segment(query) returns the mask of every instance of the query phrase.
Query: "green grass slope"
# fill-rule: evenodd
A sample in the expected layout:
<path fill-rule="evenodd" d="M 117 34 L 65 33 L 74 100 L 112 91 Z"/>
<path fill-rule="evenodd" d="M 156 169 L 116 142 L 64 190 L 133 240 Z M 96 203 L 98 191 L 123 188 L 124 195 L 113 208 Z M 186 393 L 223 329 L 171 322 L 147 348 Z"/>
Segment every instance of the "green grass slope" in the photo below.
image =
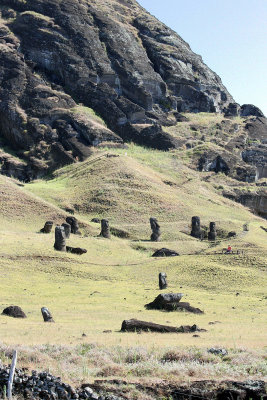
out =
<path fill-rule="evenodd" d="M 0 177 L 0 217 L 0 240 L 1 308 L 14 304 L 21 306 L 28 316 L 26 320 L 17 320 L 0 315 L 1 341 L 7 345 L 40 346 L 33 351 L 46 353 L 53 346 L 72 346 L 73 353 L 96 346 L 101 354 L 105 351 L 124 351 L 113 348 L 144 348 L 153 353 L 155 349 L 185 351 L 198 347 L 204 351 L 211 346 L 223 346 L 237 352 L 241 349 L 255 349 L 263 352 L 261 363 L 266 355 L 266 296 L 267 278 L 266 269 L 267 249 L 266 232 L 260 228 L 267 222 L 252 214 L 242 206 L 222 197 L 214 184 L 214 180 L 206 181 L 205 177 L 213 177 L 212 173 L 200 174 L 184 165 L 175 151 L 167 153 L 149 150 L 132 145 L 126 150 L 118 149 L 107 152 L 97 152 L 86 161 L 60 169 L 50 180 L 34 182 L 21 187 L 8 178 Z M 67 244 L 87 248 L 87 254 L 80 256 L 53 251 L 54 234 L 44 235 L 37 232 L 46 220 L 51 219 L 58 223 L 63 222 L 66 214 L 62 209 L 67 206 L 74 206 L 78 220 L 83 223 L 82 236 L 71 236 Z M 169 285 L 168 291 L 185 293 L 185 300 L 205 311 L 204 316 L 178 312 L 170 313 L 147 310 L 143 306 L 158 296 L 158 274 L 161 270 L 167 272 Z M 208 330 L 197 338 L 189 334 L 119 333 L 123 319 L 134 318 L 177 326 L 194 323 Z M 188 236 L 192 215 L 199 215 L 204 226 L 214 220 L 224 233 L 234 229 L 238 236 L 230 241 L 234 249 L 244 250 L 240 255 L 223 255 L 220 251 L 229 244 L 229 239 L 220 239 L 214 245 Z M 109 240 L 98 237 L 100 226 L 90 222 L 91 217 L 108 217 L 112 226 L 129 232 L 130 239 L 122 239 L 114 236 Z M 162 242 L 156 243 L 149 242 L 150 232 L 148 217 L 156 216 L 162 228 Z M 181 253 L 179 257 L 164 259 L 151 258 L 153 250 L 161 247 L 168 247 Z M 127 371 L 117 367 L 105 372 L 102 366 L 92 366 L 91 377 L 101 373 L 105 376 L 127 376 Z M 73 362 L 80 372 L 70 372 L 68 380 L 86 378 L 83 356 L 79 353 Z M 234 360 L 230 370 L 213 371 L 216 376 L 248 376 L 248 372 L 237 372 Z M 56 324 L 43 324 L 40 310 L 41 306 L 48 306 L 54 317 Z M 197 377 L 210 377 L 213 373 L 208 369 L 193 373 Z M 44 361 L 33 361 L 27 352 L 27 362 L 35 365 Z M 263 378 L 266 371 L 258 369 L 255 376 Z M 249 223 L 249 232 L 243 232 L 243 223 Z M 143 377 L 148 371 L 143 364 Z M 131 376 L 139 377 L 137 369 Z M 56 368 L 54 358 L 50 368 Z"/>

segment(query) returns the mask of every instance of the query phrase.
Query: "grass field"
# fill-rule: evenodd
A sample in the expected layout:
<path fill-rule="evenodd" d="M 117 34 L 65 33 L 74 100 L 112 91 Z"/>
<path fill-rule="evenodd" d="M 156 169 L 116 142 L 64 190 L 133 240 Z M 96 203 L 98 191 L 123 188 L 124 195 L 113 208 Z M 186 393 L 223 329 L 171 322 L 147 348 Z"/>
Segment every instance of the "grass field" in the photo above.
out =
<path fill-rule="evenodd" d="M 265 380 L 267 371 L 266 295 L 267 279 L 266 269 L 267 249 L 266 232 L 259 227 L 267 226 L 266 221 L 252 214 L 242 206 L 222 197 L 215 184 L 215 177 L 210 173 L 199 174 L 183 164 L 176 153 L 153 151 L 130 145 L 127 150 L 117 149 L 111 152 L 118 157 L 106 157 L 106 151 L 96 153 L 86 161 L 58 170 L 50 180 L 33 182 L 22 187 L 11 179 L 0 176 L 0 245 L 1 305 L 2 309 L 11 304 L 20 305 L 27 315 L 27 319 L 17 320 L 0 315 L 1 341 L 0 356 L 4 362 L 14 346 L 20 346 L 21 364 L 39 368 L 45 367 L 59 373 L 71 382 L 80 382 L 98 376 L 107 377 L 116 376 L 145 381 L 150 374 L 154 380 L 159 376 L 170 380 L 215 377 L 213 379 L 258 377 Z M 58 223 L 62 223 L 67 215 L 63 207 L 75 207 L 77 217 L 82 224 L 82 237 L 71 236 L 67 244 L 87 248 L 87 254 L 80 256 L 53 251 L 54 234 L 45 235 L 38 233 L 46 220 L 51 219 Z M 204 310 L 204 315 L 175 312 L 171 313 L 147 310 L 143 306 L 158 296 L 158 274 L 161 270 L 167 273 L 169 285 L 168 291 L 184 293 L 184 300 Z M 122 320 L 134 318 L 177 326 L 196 323 L 200 327 L 208 330 L 196 337 L 190 334 L 120 333 Z M 220 251 L 229 244 L 229 239 L 220 239 L 214 244 L 194 239 L 188 235 L 192 215 L 199 215 L 203 225 L 207 226 L 210 221 L 215 221 L 222 232 L 237 231 L 237 237 L 231 240 L 232 248 L 245 251 L 239 255 L 223 255 Z M 110 241 L 99 237 L 100 225 L 90 222 L 92 217 L 108 217 L 112 226 L 130 233 L 129 240 L 113 236 Z M 162 240 L 159 244 L 150 242 L 149 216 L 157 216 L 162 230 Z M 179 252 L 179 257 L 163 259 L 152 259 L 153 250 L 166 246 Z M 229 349 L 229 357 L 223 360 L 206 352 L 212 345 Z M 49 307 L 54 317 L 56 324 L 43 324 L 40 310 L 41 306 Z M 243 223 L 249 223 L 249 232 L 243 232 Z M 209 174 L 211 182 L 204 181 Z M 226 177 L 225 184 L 232 183 Z"/>

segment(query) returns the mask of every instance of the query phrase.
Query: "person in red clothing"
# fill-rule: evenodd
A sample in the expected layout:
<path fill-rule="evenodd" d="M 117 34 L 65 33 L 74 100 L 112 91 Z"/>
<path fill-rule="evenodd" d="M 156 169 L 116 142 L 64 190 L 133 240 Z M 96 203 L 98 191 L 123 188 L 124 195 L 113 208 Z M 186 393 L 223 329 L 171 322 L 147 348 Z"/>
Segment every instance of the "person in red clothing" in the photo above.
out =
<path fill-rule="evenodd" d="M 229 245 L 228 244 L 227 253 L 231 253 L 232 251 L 232 247 Z"/>

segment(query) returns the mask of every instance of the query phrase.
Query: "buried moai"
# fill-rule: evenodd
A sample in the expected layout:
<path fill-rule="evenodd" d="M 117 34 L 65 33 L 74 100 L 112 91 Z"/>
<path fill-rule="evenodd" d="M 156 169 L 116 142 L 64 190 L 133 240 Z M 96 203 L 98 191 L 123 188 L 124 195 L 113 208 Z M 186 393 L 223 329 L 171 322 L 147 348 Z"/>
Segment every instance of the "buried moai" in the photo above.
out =
<path fill-rule="evenodd" d="M 52 316 L 52 315 L 48 309 L 49 308 L 43 307 L 42 306 L 41 311 L 42 315 L 44 320 L 44 322 L 55 322 Z"/>
<path fill-rule="evenodd" d="M 105 219 L 102 219 L 101 222 L 101 229 L 100 236 L 104 237 L 105 238 L 109 238 L 111 237 L 110 232 L 109 221 Z"/>
<path fill-rule="evenodd" d="M 160 230 L 160 226 L 156 218 L 150 218 L 150 224 L 152 232 L 151 237 L 150 236 L 151 241 L 156 241 L 154 242 L 160 241 L 161 232 Z"/>
<path fill-rule="evenodd" d="M 63 226 L 56 226 L 55 231 L 55 241 L 54 246 L 55 250 L 62 251 L 66 252 L 66 240 L 65 231 Z"/>
<path fill-rule="evenodd" d="M 68 217 L 67 216 L 66 221 L 71 227 L 71 233 L 76 234 L 80 234 L 79 228 L 78 221 L 75 217 Z"/>
<path fill-rule="evenodd" d="M 201 239 L 202 235 L 200 225 L 200 218 L 198 216 L 194 216 L 193 218 L 192 216 L 192 225 L 191 236 L 196 238 Z"/>
<path fill-rule="evenodd" d="M 53 221 L 46 221 L 44 227 L 39 231 L 42 233 L 51 233 L 53 225 Z"/>
<path fill-rule="evenodd" d="M 167 274 L 165 273 L 159 273 L 159 286 L 160 290 L 166 289 L 168 285 L 167 284 Z"/>
<path fill-rule="evenodd" d="M 64 229 L 66 239 L 69 239 L 70 238 L 71 230 L 71 225 L 68 223 L 64 223 L 61 225 Z"/>
<path fill-rule="evenodd" d="M 210 231 L 208 233 L 208 240 L 211 241 L 215 241 L 217 236 L 216 229 L 216 223 L 214 222 L 210 222 Z"/>

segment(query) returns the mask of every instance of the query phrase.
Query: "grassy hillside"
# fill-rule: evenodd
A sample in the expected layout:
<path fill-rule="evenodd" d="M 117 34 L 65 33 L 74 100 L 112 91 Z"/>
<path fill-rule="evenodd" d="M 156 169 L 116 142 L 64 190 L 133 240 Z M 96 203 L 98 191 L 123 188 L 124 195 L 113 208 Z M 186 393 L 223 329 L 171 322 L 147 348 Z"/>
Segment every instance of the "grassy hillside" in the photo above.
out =
<path fill-rule="evenodd" d="M 1 308 L 14 304 L 21 306 L 28 316 L 26 320 L 17 320 L 1 315 L 1 341 L 8 346 L 23 345 L 23 364 L 41 368 L 45 358 L 50 369 L 66 376 L 71 381 L 78 381 L 101 374 L 106 377 L 119 376 L 144 379 L 150 373 L 155 377 L 165 369 L 168 379 L 179 379 L 159 361 L 167 351 L 177 354 L 176 366 L 182 364 L 186 375 L 190 376 L 190 367 L 195 377 L 264 377 L 267 370 L 261 365 L 266 365 L 266 294 L 267 280 L 266 269 L 267 249 L 266 232 L 259 227 L 267 226 L 264 220 L 255 216 L 242 206 L 222 197 L 211 172 L 200 174 L 184 165 L 175 151 L 167 153 L 149 150 L 131 144 L 128 149 L 97 152 L 86 161 L 60 169 L 50 180 L 33 182 L 22 187 L 8 178 L 0 177 L 0 213 L 1 217 L 0 238 Z M 87 254 L 80 256 L 53 251 L 54 234 L 44 235 L 37 232 L 49 218 L 60 224 L 67 215 L 62 209 L 67 206 L 75 207 L 77 217 L 84 225 L 82 237 L 71 236 L 67 244 L 87 248 Z M 170 313 L 147 310 L 143 306 L 158 296 L 158 274 L 161 270 L 168 274 L 169 291 L 185 293 L 185 300 L 205 311 L 204 316 L 178 312 Z M 122 320 L 134 318 L 177 326 L 195 323 L 208 331 L 195 337 L 191 334 L 119 333 Z M 238 236 L 230 242 L 235 250 L 244 250 L 240 255 L 223 255 L 220 250 L 229 244 L 229 239 L 220 239 L 214 245 L 188 236 L 192 215 L 200 215 L 203 226 L 214 220 L 224 234 L 234 229 Z M 109 240 L 98 237 L 100 225 L 90 222 L 92 217 L 107 217 L 112 225 L 131 234 L 129 239 L 122 239 L 114 236 Z M 157 217 L 162 228 L 162 242 L 156 243 L 149 242 L 150 230 L 148 219 L 151 215 Z M 230 360 L 210 359 L 205 351 L 212 346 L 224 346 L 231 352 Z M 156 259 L 151 257 L 153 250 L 166 246 L 182 254 L 176 258 Z M 40 310 L 41 306 L 48 306 L 54 317 L 56 324 L 43 324 Z M 243 367 L 244 362 L 235 360 L 240 351 L 257 366 L 252 374 Z M 134 368 L 129 372 L 125 351 L 135 353 Z M 69 351 L 76 360 L 64 371 L 64 355 Z M 198 347 L 200 353 L 197 358 L 179 355 L 194 353 Z M 99 359 L 106 359 L 113 369 L 105 370 L 107 365 Z M 249 232 L 243 232 L 243 223 L 249 223 Z M 7 347 L 3 346 L 2 359 L 8 355 Z M 139 360 L 141 349 L 148 354 Z M 199 369 L 200 364 L 205 364 L 205 368 Z M 214 367 L 218 360 L 220 368 Z M 208 368 L 210 362 L 215 369 Z M 94 356 L 89 357 L 94 348 Z M 210 176 L 211 182 L 205 180 Z"/>

